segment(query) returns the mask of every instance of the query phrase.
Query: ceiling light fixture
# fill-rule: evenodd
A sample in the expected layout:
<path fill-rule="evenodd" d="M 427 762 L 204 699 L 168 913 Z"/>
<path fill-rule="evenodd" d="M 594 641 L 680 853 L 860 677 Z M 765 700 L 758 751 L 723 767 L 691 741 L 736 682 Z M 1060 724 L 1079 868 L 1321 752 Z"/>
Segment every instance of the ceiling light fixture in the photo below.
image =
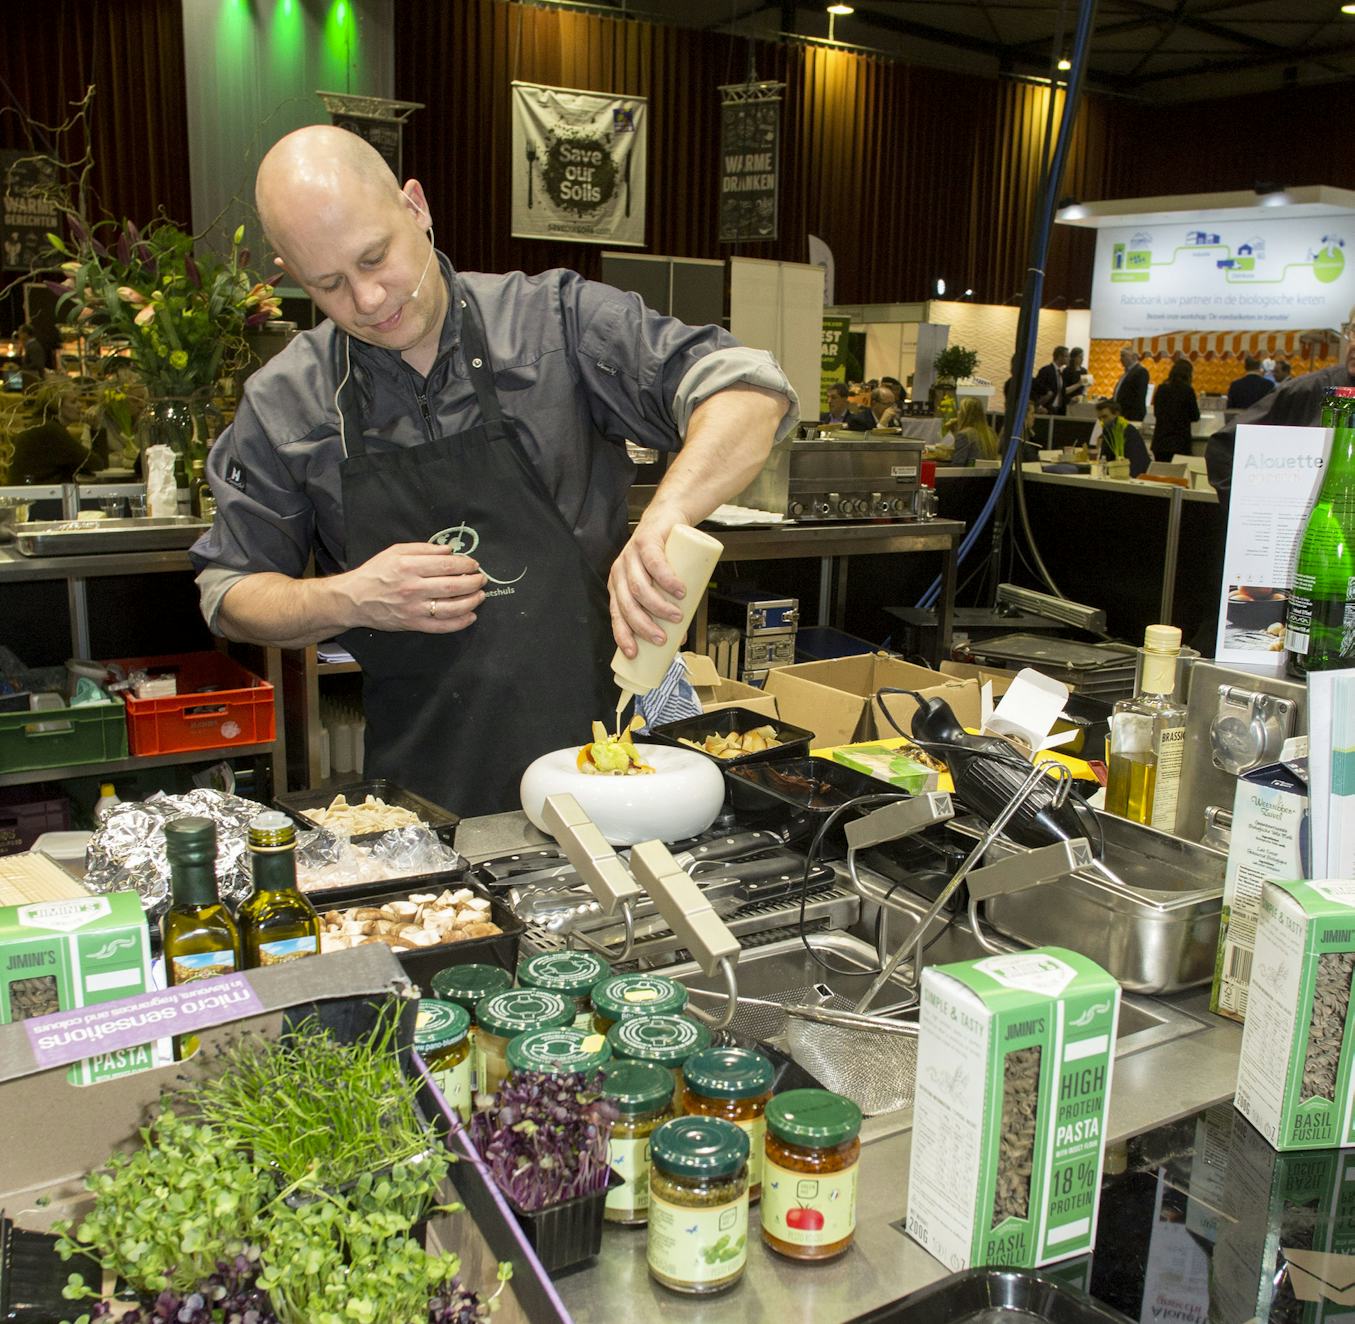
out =
<path fill-rule="evenodd" d="M 1347 15 L 1355 15 L 1355 3 L 1349 3 L 1341 5 L 1340 12 Z"/>
<path fill-rule="evenodd" d="M 1066 56 L 1058 60 L 1056 67 L 1059 72 L 1069 72 L 1072 66 L 1070 61 Z"/>
<path fill-rule="evenodd" d="M 835 41 L 835 24 L 838 17 L 845 17 L 854 13 L 853 6 L 843 3 L 834 3 L 827 6 L 828 19 L 828 38 L 829 42 Z"/>

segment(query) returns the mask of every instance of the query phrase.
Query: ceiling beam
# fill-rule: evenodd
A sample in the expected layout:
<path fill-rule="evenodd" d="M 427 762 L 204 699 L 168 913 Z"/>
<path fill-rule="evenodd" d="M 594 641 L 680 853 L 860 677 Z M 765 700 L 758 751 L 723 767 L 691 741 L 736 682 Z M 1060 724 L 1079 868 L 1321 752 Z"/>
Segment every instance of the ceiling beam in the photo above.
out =
<path fill-rule="evenodd" d="M 1274 50 L 1271 54 L 1249 56 L 1223 61 L 1209 61 L 1191 68 L 1144 75 L 1137 81 L 1141 84 L 1166 80 L 1244 71 L 1261 67 L 1273 67 L 1278 65 L 1301 64 L 1306 60 L 1322 62 L 1345 56 L 1355 56 L 1355 41 L 1336 45 L 1332 44 Z"/>

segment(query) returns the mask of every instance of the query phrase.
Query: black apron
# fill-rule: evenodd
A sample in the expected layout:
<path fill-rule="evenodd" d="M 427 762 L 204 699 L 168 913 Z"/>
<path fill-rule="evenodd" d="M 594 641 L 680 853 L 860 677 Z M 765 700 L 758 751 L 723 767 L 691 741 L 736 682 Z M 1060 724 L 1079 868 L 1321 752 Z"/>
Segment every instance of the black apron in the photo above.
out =
<path fill-rule="evenodd" d="M 499 406 L 478 312 L 462 300 L 464 358 L 483 420 L 477 426 L 412 447 L 369 453 L 363 434 L 363 413 L 347 365 L 348 344 L 338 343 L 339 404 L 347 447 L 340 476 L 349 567 L 357 566 L 396 542 L 437 541 L 476 559 L 490 580 L 473 625 L 452 635 L 352 629 L 340 637 L 363 668 L 366 733 L 364 777 L 385 777 L 464 817 L 520 809 L 518 784 L 525 767 L 543 752 L 587 742 L 594 718 L 610 724 L 618 693 L 611 679 L 612 641 L 606 584 L 588 560 Z"/>

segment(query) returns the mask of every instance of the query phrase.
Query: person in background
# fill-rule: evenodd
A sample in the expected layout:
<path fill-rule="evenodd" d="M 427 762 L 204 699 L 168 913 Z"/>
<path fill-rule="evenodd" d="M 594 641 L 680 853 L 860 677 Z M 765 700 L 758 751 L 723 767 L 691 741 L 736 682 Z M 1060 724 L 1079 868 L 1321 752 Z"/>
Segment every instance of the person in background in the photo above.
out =
<path fill-rule="evenodd" d="M 1123 417 L 1122 408 L 1116 400 L 1103 398 L 1096 403 L 1098 421 L 1101 426 L 1101 458 L 1129 459 L 1130 465 L 1130 476 L 1135 477 L 1147 471 L 1150 463 L 1150 456 L 1139 429 Z"/>
<path fill-rule="evenodd" d="M 1004 408 L 1004 413 L 1011 413 L 1014 406 L 1017 390 L 1017 379 L 1015 375 L 1018 370 L 1018 355 L 1013 355 L 1010 364 L 1011 374 L 1005 381 L 1003 386 Z M 1035 378 L 1032 378 L 1031 392 L 1029 397 L 1030 403 L 1034 404 L 1035 396 Z"/>
<path fill-rule="evenodd" d="M 19 326 L 16 336 L 16 350 L 20 366 L 26 373 L 31 373 L 35 378 L 42 375 L 52 365 L 47 347 L 37 337 L 30 323 Z"/>
<path fill-rule="evenodd" d="M 898 412 L 895 392 L 884 385 L 875 388 L 871 395 L 871 412 L 873 416 L 873 427 L 884 428 L 894 426 Z"/>
<path fill-rule="evenodd" d="M 1067 365 L 1063 373 L 1065 413 L 1067 405 L 1082 400 L 1086 391 L 1091 384 L 1091 375 L 1086 371 L 1084 363 L 1084 350 L 1080 347 L 1074 347 L 1069 352 Z"/>
<path fill-rule="evenodd" d="M 1273 377 L 1274 382 L 1278 386 L 1289 380 L 1292 374 L 1292 368 L 1290 363 L 1286 360 L 1278 360 L 1275 365 Z"/>
<path fill-rule="evenodd" d="M 1267 357 L 1262 360 L 1261 366 L 1262 374 L 1265 379 L 1273 383 L 1275 382 L 1275 370 L 1276 362 L 1273 358 Z"/>
<path fill-rule="evenodd" d="M 955 417 L 947 426 L 941 444 L 925 452 L 925 458 L 934 459 L 949 466 L 962 467 L 972 466 L 977 459 L 995 460 L 999 458 L 999 440 L 988 423 L 982 401 L 975 397 L 967 396 L 961 400 Z"/>
<path fill-rule="evenodd" d="M 1140 423 L 1145 419 L 1147 410 L 1147 398 L 1150 381 L 1148 371 L 1139 360 L 1137 353 L 1128 345 L 1120 350 L 1120 359 L 1123 371 L 1113 390 L 1111 398 L 1120 406 L 1120 414 L 1129 422 Z"/>
<path fill-rule="evenodd" d="M 1200 413 L 1197 396 L 1192 384 L 1193 366 L 1190 360 L 1181 357 L 1173 363 L 1167 379 L 1154 393 L 1153 402 L 1155 425 L 1152 440 L 1153 459 L 1166 461 L 1178 454 L 1191 454 L 1191 425 L 1199 420 Z"/>
<path fill-rule="evenodd" d="M 1248 354 L 1244 359 L 1244 375 L 1234 380 L 1227 389 L 1226 408 L 1230 410 L 1244 410 L 1249 409 L 1265 396 L 1274 390 L 1274 382 L 1266 379 L 1261 373 L 1262 365 L 1261 360 Z"/>
<path fill-rule="evenodd" d="M 908 398 L 907 393 L 903 385 L 896 377 L 881 377 L 880 382 L 881 386 L 886 387 L 894 392 L 896 404 L 901 404 Z"/>
<path fill-rule="evenodd" d="M 830 385 L 827 392 L 827 408 L 820 416 L 820 423 L 833 423 L 845 425 L 852 408 L 850 387 L 844 382 L 835 382 Z"/>
<path fill-rule="evenodd" d="M 14 434 L 12 439 L 13 453 L 10 463 L 8 482 L 15 485 L 38 485 L 71 482 L 90 456 L 89 445 L 81 438 L 83 413 L 79 394 L 74 384 L 61 377 L 48 379 L 28 393 L 35 418 L 32 425 Z"/>
<path fill-rule="evenodd" d="M 1069 361 L 1069 352 L 1067 346 L 1057 346 L 1053 351 L 1051 362 L 1043 366 L 1036 375 L 1033 396 L 1037 409 L 1052 415 L 1062 415 L 1066 412 L 1064 384 L 1064 373 Z"/>

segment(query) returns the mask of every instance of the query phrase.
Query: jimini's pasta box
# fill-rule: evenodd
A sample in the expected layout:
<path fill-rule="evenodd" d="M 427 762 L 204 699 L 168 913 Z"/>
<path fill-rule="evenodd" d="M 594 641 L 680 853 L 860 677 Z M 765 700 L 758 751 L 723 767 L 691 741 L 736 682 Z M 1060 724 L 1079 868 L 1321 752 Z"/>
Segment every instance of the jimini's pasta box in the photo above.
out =
<path fill-rule="evenodd" d="M 1348 1014 L 1355 963 L 1355 880 L 1315 880 L 1307 881 L 1267 881 L 1263 888 L 1235 1099 L 1237 1108 L 1277 1150 L 1355 1147 L 1355 1084 L 1352 1080 L 1355 1052 Z"/>
<path fill-rule="evenodd" d="M 0 1024 L 45 1018 L 41 1033 L 58 1039 L 65 1032 L 58 1015 L 152 990 L 149 931 L 139 895 L 133 891 L 102 895 L 0 907 Z M 148 1044 L 94 1055 L 69 1067 L 69 1077 L 76 1084 L 89 1084 L 168 1061 L 167 1044 Z"/>
<path fill-rule="evenodd" d="M 908 1190 L 907 1231 L 952 1271 L 978 1265 L 1039 1266 L 1088 1252 L 1095 1238 L 1120 990 L 1114 978 L 1093 962 L 1067 949 L 1051 947 L 930 968 L 923 973 L 913 1135 Z"/>

